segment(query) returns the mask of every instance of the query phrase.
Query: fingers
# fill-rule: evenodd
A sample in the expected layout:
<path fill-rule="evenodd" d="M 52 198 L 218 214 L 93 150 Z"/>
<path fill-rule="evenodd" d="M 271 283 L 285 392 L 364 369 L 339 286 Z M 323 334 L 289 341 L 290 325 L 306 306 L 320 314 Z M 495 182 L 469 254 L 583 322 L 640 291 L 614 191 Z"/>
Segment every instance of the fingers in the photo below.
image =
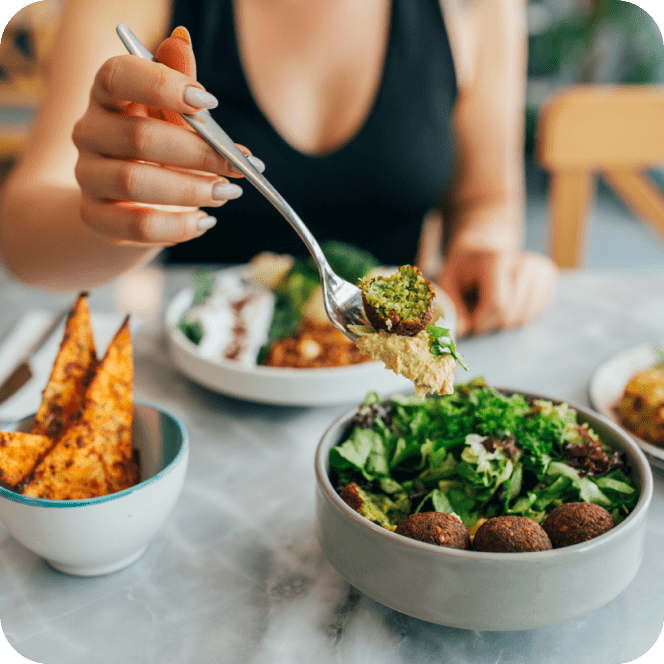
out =
<path fill-rule="evenodd" d="M 516 325 L 522 325 L 540 315 L 548 307 L 554 292 L 558 270 L 554 262 L 546 256 L 532 252 L 525 252 L 522 256 L 516 287 L 518 292 L 521 293 L 519 315 Z"/>
<path fill-rule="evenodd" d="M 196 79 L 196 65 L 194 53 L 191 47 L 191 39 L 189 33 L 186 28 L 180 26 L 174 29 L 170 36 L 161 43 L 155 54 L 155 61 L 159 62 L 170 68 L 180 72 L 194 80 Z M 167 121 L 180 126 L 188 126 L 186 122 L 175 112 L 164 109 L 161 112 L 161 116 Z"/>
<path fill-rule="evenodd" d="M 155 61 L 162 63 L 170 68 L 180 72 L 192 79 L 196 79 L 196 63 L 189 33 L 186 28 L 179 26 L 173 30 L 170 36 L 161 43 L 155 54 Z"/>
<path fill-rule="evenodd" d="M 75 173 L 82 192 L 91 197 L 104 200 L 132 201 L 139 203 L 200 207 L 219 206 L 228 200 L 238 198 L 243 192 L 238 185 L 229 183 L 224 178 L 188 171 L 180 171 L 149 163 L 105 158 L 97 155 L 84 153 L 79 157 Z"/>
<path fill-rule="evenodd" d="M 471 253 L 455 257 L 444 269 L 441 285 L 450 296 L 457 311 L 457 336 L 468 334 L 483 334 L 521 326 L 541 314 L 550 301 L 557 273 L 556 267 L 551 260 L 542 255 L 530 252 L 504 255 L 487 253 L 480 255 Z M 473 292 L 477 293 L 477 303 L 470 303 L 467 295 Z"/>
<path fill-rule="evenodd" d="M 458 273 L 454 270 L 446 266 L 441 276 L 439 284 L 452 301 L 456 314 L 456 326 L 455 335 L 457 338 L 462 337 L 469 333 L 471 326 L 471 313 L 467 304 L 462 296 L 463 288 L 458 277 Z"/>
<path fill-rule="evenodd" d="M 514 294 L 511 282 L 514 266 L 512 260 L 505 260 L 495 261 L 491 260 L 480 266 L 477 285 L 478 293 L 478 303 L 471 315 L 471 327 L 474 333 L 483 334 L 506 328 L 512 327 L 515 322 L 514 318 L 515 314 L 513 298 Z"/>
<path fill-rule="evenodd" d="M 147 161 L 170 166 L 229 176 L 238 176 L 237 172 L 229 162 L 196 133 L 184 130 L 169 123 L 142 115 L 120 115 L 93 108 L 76 124 L 72 136 L 75 146 L 82 152 L 94 153 L 114 158 Z"/>
<path fill-rule="evenodd" d="M 241 177 L 240 173 L 186 124 L 179 115 L 216 107 L 218 101 L 195 80 L 196 64 L 188 33 L 184 28 L 177 28 L 158 48 L 155 62 L 129 55 L 109 59 L 99 70 L 92 89 L 90 106 L 74 128 L 73 139 L 79 153 L 75 174 L 81 189 L 81 213 L 84 223 L 98 235 L 115 244 L 170 245 L 197 237 L 217 222 L 196 208 L 203 207 L 218 207 L 242 194 L 242 188 L 220 176 Z M 242 146 L 238 146 L 260 172 L 265 166 Z"/>
<path fill-rule="evenodd" d="M 155 108 L 165 109 L 178 113 L 194 113 L 202 109 L 214 108 L 218 103 L 215 97 L 204 90 L 202 85 L 184 74 L 158 62 L 153 62 L 131 55 L 113 57 L 106 61 L 97 73 L 91 94 L 91 100 L 105 108 L 123 112 L 131 102 Z"/>
<path fill-rule="evenodd" d="M 167 210 L 137 205 L 133 203 L 108 201 L 104 202 L 84 196 L 81 203 L 81 216 L 84 223 L 95 233 L 114 245 L 168 246 L 193 239 L 201 235 L 216 224 L 216 219 L 199 210 Z"/>

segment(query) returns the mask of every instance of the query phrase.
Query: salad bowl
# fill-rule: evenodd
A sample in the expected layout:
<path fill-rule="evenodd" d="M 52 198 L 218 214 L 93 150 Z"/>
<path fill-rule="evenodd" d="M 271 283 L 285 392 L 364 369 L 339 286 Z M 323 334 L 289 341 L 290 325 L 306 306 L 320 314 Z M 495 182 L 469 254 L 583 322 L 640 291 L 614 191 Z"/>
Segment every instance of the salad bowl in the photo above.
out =
<path fill-rule="evenodd" d="M 601 607 L 618 596 L 636 575 L 643 557 L 647 513 L 652 498 L 653 482 L 651 470 L 643 452 L 625 432 L 608 419 L 585 407 L 568 403 L 576 411 L 579 422 L 589 425 L 607 447 L 623 453 L 638 492 L 634 507 L 624 519 L 608 532 L 587 541 L 557 549 L 516 553 L 498 553 L 446 548 L 402 536 L 366 519 L 342 500 L 331 478 L 329 450 L 345 441 L 359 408 L 348 411 L 331 424 L 320 441 L 315 454 L 317 533 L 322 549 L 332 566 L 352 585 L 379 603 L 415 618 L 456 628 L 497 631 L 526 630 L 569 621 Z M 529 399 L 540 399 L 559 404 L 564 402 L 554 398 L 501 389 L 504 394 L 520 394 Z"/>

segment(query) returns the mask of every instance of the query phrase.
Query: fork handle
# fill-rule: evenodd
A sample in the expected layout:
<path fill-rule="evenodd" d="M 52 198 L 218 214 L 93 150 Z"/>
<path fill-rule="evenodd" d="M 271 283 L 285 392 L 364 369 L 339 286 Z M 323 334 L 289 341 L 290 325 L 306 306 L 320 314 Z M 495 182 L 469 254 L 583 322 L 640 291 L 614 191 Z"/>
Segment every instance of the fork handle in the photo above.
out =
<path fill-rule="evenodd" d="M 206 110 L 202 110 L 194 114 L 180 114 L 182 118 L 214 148 L 238 169 L 273 205 L 286 219 L 298 234 L 307 247 L 317 264 L 323 284 L 334 280 L 333 274 L 319 244 L 295 211 L 271 184 L 248 160 L 231 139 Z M 117 33 L 129 52 L 145 59 L 153 60 L 153 56 L 128 27 L 120 22 L 116 29 Z"/>

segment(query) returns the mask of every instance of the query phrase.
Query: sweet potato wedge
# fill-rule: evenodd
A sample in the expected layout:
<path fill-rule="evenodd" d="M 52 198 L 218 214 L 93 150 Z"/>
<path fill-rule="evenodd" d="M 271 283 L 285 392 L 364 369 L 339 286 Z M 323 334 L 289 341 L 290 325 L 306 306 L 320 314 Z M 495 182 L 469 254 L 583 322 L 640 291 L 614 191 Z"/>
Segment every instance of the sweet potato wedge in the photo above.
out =
<path fill-rule="evenodd" d="M 94 449 L 95 434 L 86 424 L 77 424 L 68 429 L 53 448 L 35 469 L 33 476 L 23 488 L 22 493 L 26 496 L 57 500 L 83 499 L 108 494 L 109 491 L 103 464 Z"/>
<path fill-rule="evenodd" d="M 55 439 L 69 426 L 76 421 L 80 413 L 86 388 L 97 365 L 96 353 L 86 293 L 81 293 L 78 298 L 67 320 L 63 337 L 50 377 L 42 396 L 42 400 L 34 420 L 31 433 L 48 436 Z"/>
<path fill-rule="evenodd" d="M 0 483 L 14 489 L 19 486 L 24 479 L 29 476 L 35 466 L 51 448 L 54 444 L 53 440 L 46 436 L 22 432 L 0 432 Z"/>
<path fill-rule="evenodd" d="M 134 485 L 139 481 L 139 469 L 132 445 L 133 407 L 133 351 L 128 317 L 114 337 L 88 385 L 79 419 L 76 424 L 67 429 L 57 443 L 36 468 L 33 476 L 23 489 L 24 495 L 56 499 L 72 499 L 103 495 L 116 492 Z"/>

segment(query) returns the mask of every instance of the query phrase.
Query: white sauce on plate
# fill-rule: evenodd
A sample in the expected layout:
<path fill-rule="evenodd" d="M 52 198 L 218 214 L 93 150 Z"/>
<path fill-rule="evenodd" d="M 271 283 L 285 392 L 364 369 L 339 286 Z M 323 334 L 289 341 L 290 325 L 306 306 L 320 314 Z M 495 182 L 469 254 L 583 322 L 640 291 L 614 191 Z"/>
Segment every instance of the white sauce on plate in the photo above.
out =
<path fill-rule="evenodd" d="M 197 347 L 199 355 L 216 360 L 221 359 L 237 362 L 245 366 L 256 366 L 256 361 L 259 350 L 267 342 L 269 326 L 273 315 L 275 300 L 275 295 L 271 290 L 243 277 L 236 272 L 224 271 L 215 276 L 215 282 L 210 296 L 202 303 L 191 309 L 186 315 L 188 322 L 197 322 L 202 326 L 203 335 Z"/>

